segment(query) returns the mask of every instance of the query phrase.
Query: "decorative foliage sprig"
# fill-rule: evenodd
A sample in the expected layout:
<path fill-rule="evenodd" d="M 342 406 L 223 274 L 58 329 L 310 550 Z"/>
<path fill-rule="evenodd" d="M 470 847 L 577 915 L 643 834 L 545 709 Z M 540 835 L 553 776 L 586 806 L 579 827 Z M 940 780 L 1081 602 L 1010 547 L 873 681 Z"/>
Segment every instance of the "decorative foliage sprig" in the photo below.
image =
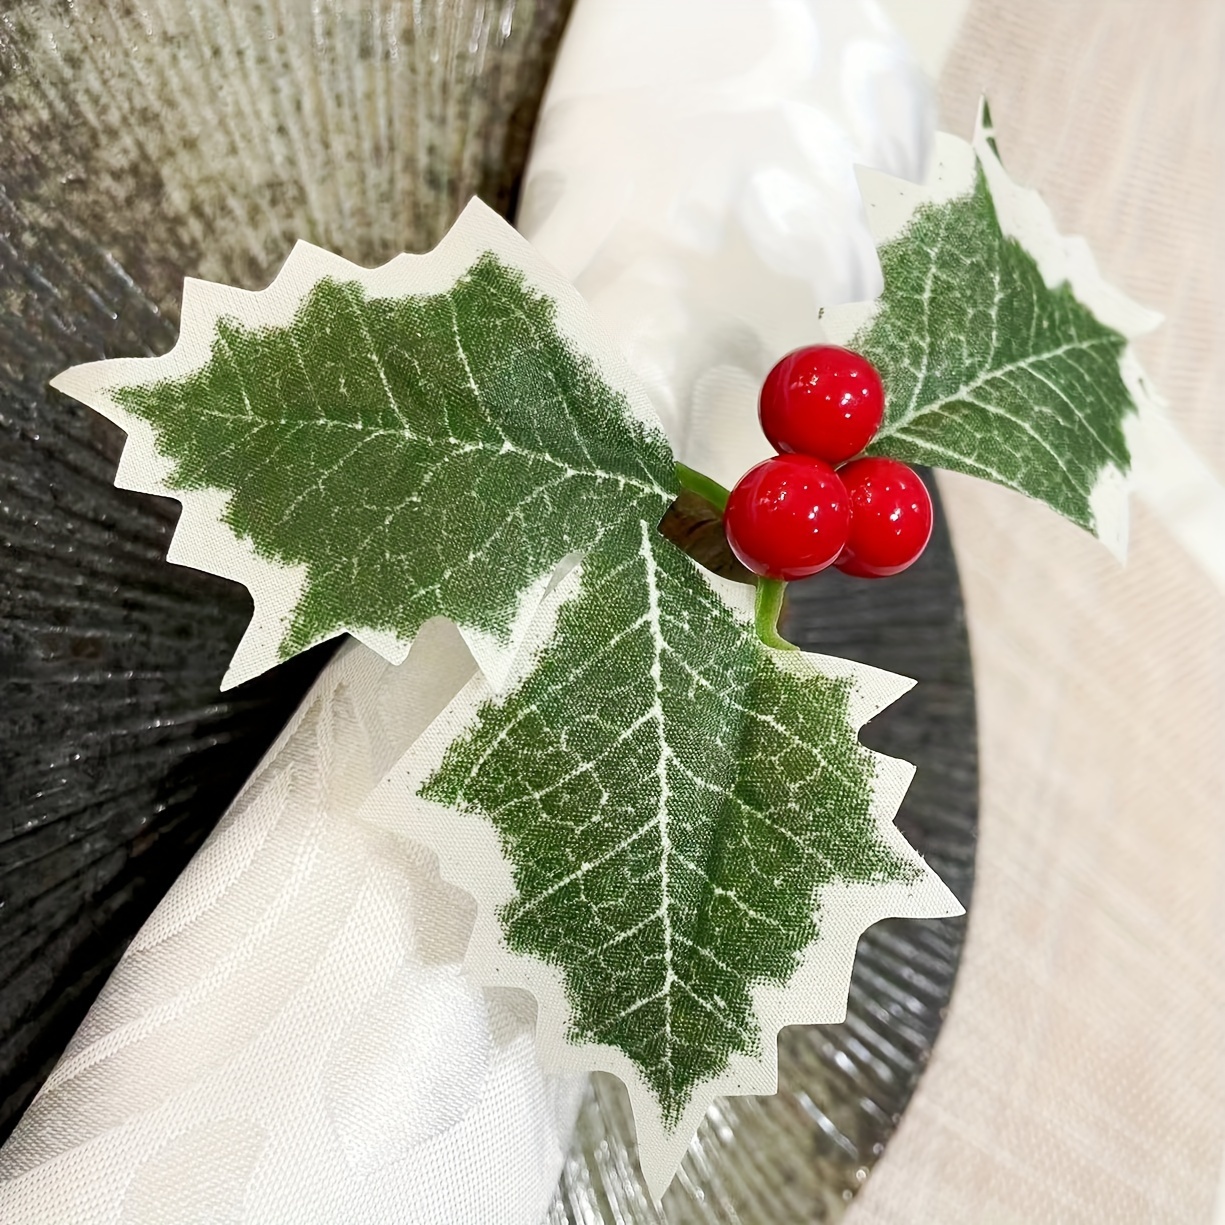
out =
<path fill-rule="evenodd" d="M 757 591 L 710 574 L 658 532 L 659 520 L 683 487 L 723 508 L 728 491 L 677 463 L 642 390 L 577 293 L 501 220 L 473 202 L 437 251 L 365 270 L 301 243 L 271 287 L 256 294 L 188 281 L 180 342 L 166 357 L 106 361 L 69 370 L 54 382 L 129 432 L 118 482 L 181 499 L 184 509 L 170 559 L 244 581 L 256 611 L 224 683 L 234 685 L 314 643 L 346 631 L 397 663 L 426 619 L 447 616 L 459 626 L 481 670 L 372 794 L 365 816 L 435 849 L 446 872 L 479 902 L 468 966 L 483 981 L 529 988 L 539 1001 L 538 1046 L 549 1065 L 617 1072 L 633 1097 L 645 1177 L 661 1193 L 713 1096 L 774 1090 L 776 1031 L 785 1024 L 842 1019 L 856 940 L 883 917 L 956 915 L 961 907 L 892 824 L 913 769 L 860 746 L 857 730 L 911 683 L 856 663 L 796 651 L 776 633 L 785 569 L 762 563 Z M 868 449 L 833 479 L 851 500 L 878 460 L 938 464 L 991 479 L 1036 497 L 1118 547 L 1124 536 L 1128 421 L 1146 399 L 1127 341 L 1152 320 L 1101 282 L 1083 245 L 1059 238 L 1043 206 L 1003 174 L 984 118 L 973 146 L 941 137 L 934 176 L 923 188 L 866 175 L 865 194 L 880 241 L 886 288 L 879 302 L 826 312 L 827 340 L 864 353 L 881 373 L 885 396 L 866 435 L 834 464 Z M 857 538 L 846 507 L 841 540 L 819 561 L 878 574 L 897 566 Z M 785 462 L 830 465 L 810 443 L 785 443 Z M 726 516 L 733 545 L 745 534 L 733 499 Z"/>

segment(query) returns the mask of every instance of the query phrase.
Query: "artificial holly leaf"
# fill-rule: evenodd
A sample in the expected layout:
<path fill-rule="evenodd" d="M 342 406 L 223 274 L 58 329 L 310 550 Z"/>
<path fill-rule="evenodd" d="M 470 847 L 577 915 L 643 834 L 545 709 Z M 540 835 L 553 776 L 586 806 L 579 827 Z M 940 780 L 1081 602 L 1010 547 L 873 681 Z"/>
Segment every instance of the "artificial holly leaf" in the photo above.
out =
<path fill-rule="evenodd" d="M 658 519 L 673 498 L 672 454 L 647 400 L 579 295 L 505 222 L 474 200 L 436 251 L 367 270 L 300 242 L 271 286 L 257 294 L 191 280 L 185 286 L 180 341 L 165 357 L 95 362 L 61 374 L 53 383 L 115 421 L 130 434 L 117 480 L 127 487 L 178 497 L 185 506 L 170 558 L 242 581 L 253 593 L 256 613 L 222 686 L 231 686 L 318 642 L 347 630 L 394 662 L 403 658 L 422 623 L 437 615 L 452 619 L 494 682 L 503 675 L 554 569 L 568 554 L 590 548 L 607 525 L 628 517 Z"/>
<path fill-rule="evenodd" d="M 634 1103 L 644 1175 L 661 1194 L 712 1098 L 776 1090 L 776 1035 L 782 1025 L 843 1019 L 855 946 L 864 928 L 883 917 L 953 915 L 962 909 L 891 823 L 913 767 L 866 750 L 856 730 L 912 682 L 850 662 L 766 647 L 754 631 L 751 589 L 703 571 L 646 521 L 611 529 L 547 596 L 504 693 L 496 695 L 479 673 L 371 796 L 365 816 L 435 848 L 445 871 L 476 896 L 480 911 L 467 962 L 483 981 L 530 988 L 539 1002 L 538 1042 L 546 1064 L 613 1071 L 625 1080 Z"/>
<path fill-rule="evenodd" d="M 1151 398 L 1128 341 L 1156 325 L 1160 318 L 1138 307 L 1102 280 L 1085 242 L 1059 236 L 1050 213 L 1037 194 L 1017 188 L 1001 165 L 984 103 L 973 146 L 948 135 L 938 135 L 932 174 L 922 187 L 864 170 L 859 175 L 882 265 L 885 289 L 877 302 L 827 310 L 822 320 L 827 339 L 864 353 L 879 368 L 886 387 L 886 419 L 868 452 L 984 477 L 1043 501 L 1074 522 L 1093 532 L 1120 555 L 1125 551 L 1130 430 Z"/>

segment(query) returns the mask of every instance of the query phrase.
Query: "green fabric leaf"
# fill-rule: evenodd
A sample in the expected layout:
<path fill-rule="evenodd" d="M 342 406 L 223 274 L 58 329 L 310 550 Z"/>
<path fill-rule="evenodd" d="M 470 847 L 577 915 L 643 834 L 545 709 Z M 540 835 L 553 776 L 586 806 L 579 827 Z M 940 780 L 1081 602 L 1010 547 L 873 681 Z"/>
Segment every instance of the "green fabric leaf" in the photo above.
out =
<path fill-rule="evenodd" d="M 1065 284 L 1048 290 L 1034 258 L 1016 241 L 1002 234 L 986 179 L 980 169 L 971 196 L 921 208 L 903 234 L 879 250 L 885 282 L 878 316 L 850 344 L 876 364 L 888 389 L 886 419 L 869 452 L 984 477 L 1039 499 L 1090 531 L 1095 523 L 1091 500 L 1100 472 L 1109 464 L 1124 472 L 1131 466 L 1122 422 L 1136 408 L 1119 369 L 1127 338 L 1098 321 Z"/>
<path fill-rule="evenodd" d="M 925 872 L 883 829 L 875 804 L 879 758 L 858 743 L 851 705 L 856 682 L 852 671 L 825 672 L 811 656 L 764 647 L 745 612 L 728 604 L 719 580 L 710 581 L 650 524 L 639 523 L 605 536 L 583 563 L 574 588 L 527 674 L 506 695 L 485 699 L 418 794 L 493 824 L 513 877 L 516 896 L 497 911 L 506 947 L 558 968 L 564 977 L 571 1043 L 606 1045 L 622 1051 L 652 1091 L 665 1128 L 675 1129 L 698 1087 L 722 1074 L 735 1053 L 762 1060 L 766 1038 L 754 1005 L 755 987 L 787 984 L 822 927 L 822 891 L 834 882 L 913 887 Z"/>
<path fill-rule="evenodd" d="M 55 381 L 130 432 L 118 480 L 184 502 L 171 558 L 245 581 L 257 611 L 227 679 L 231 684 L 344 629 L 397 662 L 427 619 L 455 621 L 481 668 L 366 803 L 365 815 L 435 849 L 446 871 L 479 902 L 469 961 L 489 981 L 529 988 L 540 1003 L 538 1038 L 549 1064 L 614 1070 L 631 1088 L 647 1180 L 661 1192 L 710 1100 L 724 1092 L 770 1092 L 775 1086 L 774 1040 L 781 1025 L 841 1019 L 858 935 L 880 917 L 952 915 L 961 909 L 891 824 L 912 769 L 862 748 L 857 729 L 909 683 L 848 662 L 766 647 L 754 631 L 751 589 L 711 576 L 657 532 L 676 484 L 672 454 L 644 395 L 577 295 L 502 222 L 473 204 L 437 251 L 366 271 L 301 244 L 271 288 L 258 294 L 188 283 L 180 344 L 164 358 L 113 360 L 75 369 Z"/>
<path fill-rule="evenodd" d="M 885 290 L 871 307 L 838 308 L 826 313 L 827 337 L 863 353 L 880 369 L 886 390 L 886 419 L 867 452 L 982 477 L 1040 500 L 1122 552 L 1126 537 L 1126 477 L 1131 465 L 1127 432 L 1148 395 L 1128 343 L 1155 321 L 1103 282 L 1084 243 L 1058 235 L 1049 212 L 1036 194 L 1018 189 L 1001 166 L 985 114 L 973 145 L 940 135 L 931 180 L 921 188 L 867 172 L 860 179 L 879 246 Z"/>
<path fill-rule="evenodd" d="M 246 322 L 226 313 L 201 321 L 185 301 L 183 328 L 207 356 L 183 374 L 159 379 L 155 362 L 143 362 L 139 381 L 114 380 L 105 388 L 111 406 L 153 426 L 156 451 L 173 462 L 161 483 L 172 492 L 224 490 L 223 522 L 264 561 L 305 572 L 301 589 L 281 628 L 274 658 L 284 658 L 347 629 L 406 646 L 426 619 L 445 615 L 507 662 L 513 651 L 516 626 L 564 556 L 592 547 L 607 524 L 631 517 L 660 518 L 673 497 L 674 462 L 663 432 L 632 405 L 589 349 L 559 328 L 557 299 L 524 278 L 532 249 L 499 221 L 508 236 L 497 251 L 476 249 L 438 292 L 410 292 L 412 276 L 401 277 L 397 290 L 366 288 L 360 276 L 312 275 L 290 318 L 278 323 Z M 268 314 L 282 308 L 272 296 Z"/>

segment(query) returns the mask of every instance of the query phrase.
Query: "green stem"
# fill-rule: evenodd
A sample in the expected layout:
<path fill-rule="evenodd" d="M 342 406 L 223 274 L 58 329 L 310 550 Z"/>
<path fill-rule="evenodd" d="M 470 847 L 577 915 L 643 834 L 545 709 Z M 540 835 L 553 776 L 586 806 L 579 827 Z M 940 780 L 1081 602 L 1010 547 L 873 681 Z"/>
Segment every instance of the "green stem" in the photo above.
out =
<path fill-rule="evenodd" d="M 799 649 L 779 635 L 777 627 L 785 596 L 786 582 L 759 577 L 756 581 L 755 608 L 755 626 L 757 634 L 764 644 L 774 649 L 787 650 Z M 730 494 L 727 489 L 711 478 L 679 462 L 675 466 L 678 483 L 682 489 L 700 496 L 711 504 L 722 514 L 725 509 Z"/>
<path fill-rule="evenodd" d="M 771 648 L 783 650 L 793 650 L 798 649 L 779 635 L 777 627 L 783 604 L 787 584 L 784 581 L 759 577 L 756 581 L 755 612 L 755 626 L 757 634 L 763 643 Z"/>
<path fill-rule="evenodd" d="M 730 495 L 728 490 L 711 478 L 679 462 L 675 465 L 678 484 L 682 489 L 694 493 L 709 502 L 722 514 Z"/>

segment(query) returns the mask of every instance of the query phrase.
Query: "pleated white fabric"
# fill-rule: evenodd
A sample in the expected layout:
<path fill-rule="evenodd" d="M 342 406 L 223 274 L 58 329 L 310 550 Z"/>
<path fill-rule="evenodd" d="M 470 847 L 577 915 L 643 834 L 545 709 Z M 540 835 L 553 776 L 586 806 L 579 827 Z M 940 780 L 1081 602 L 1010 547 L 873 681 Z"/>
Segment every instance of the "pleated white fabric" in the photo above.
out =
<path fill-rule="evenodd" d="M 927 78 L 880 8 L 869 0 L 583 0 L 575 11 L 544 104 L 525 184 L 519 225 L 536 246 L 574 282 L 613 332 L 647 389 L 680 459 L 727 485 L 771 451 L 757 424 L 755 396 L 769 367 L 788 350 L 820 338 L 819 308 L 877 295 L 880 269 L 853 170 L 858 163 L 911 179 L 922 179 L 934 128 L 934 108 Z"/>
<path fill-rule="evenodd" d="M 577 1106 L 581 1080 L 543 1076 L 533 1053 L 535 1005 L 524 993 L 476 989 L 460 971 L 474 912 L 469 896 L 441 881 L 430 853 L 363 825 L 354 814 L 368 790 L 472 673 L 471 657 L 449 623 L 429 624 L 405 664 L 395 669 L 364 648 L 351 647 L 329 666 L 268 759 L 134 941 L 60 1063 L 0 1156 L 0 1220 L 97 1223 L 482 1221 L 516 1223 L 537 1220 L 552 1193 Z"/>

